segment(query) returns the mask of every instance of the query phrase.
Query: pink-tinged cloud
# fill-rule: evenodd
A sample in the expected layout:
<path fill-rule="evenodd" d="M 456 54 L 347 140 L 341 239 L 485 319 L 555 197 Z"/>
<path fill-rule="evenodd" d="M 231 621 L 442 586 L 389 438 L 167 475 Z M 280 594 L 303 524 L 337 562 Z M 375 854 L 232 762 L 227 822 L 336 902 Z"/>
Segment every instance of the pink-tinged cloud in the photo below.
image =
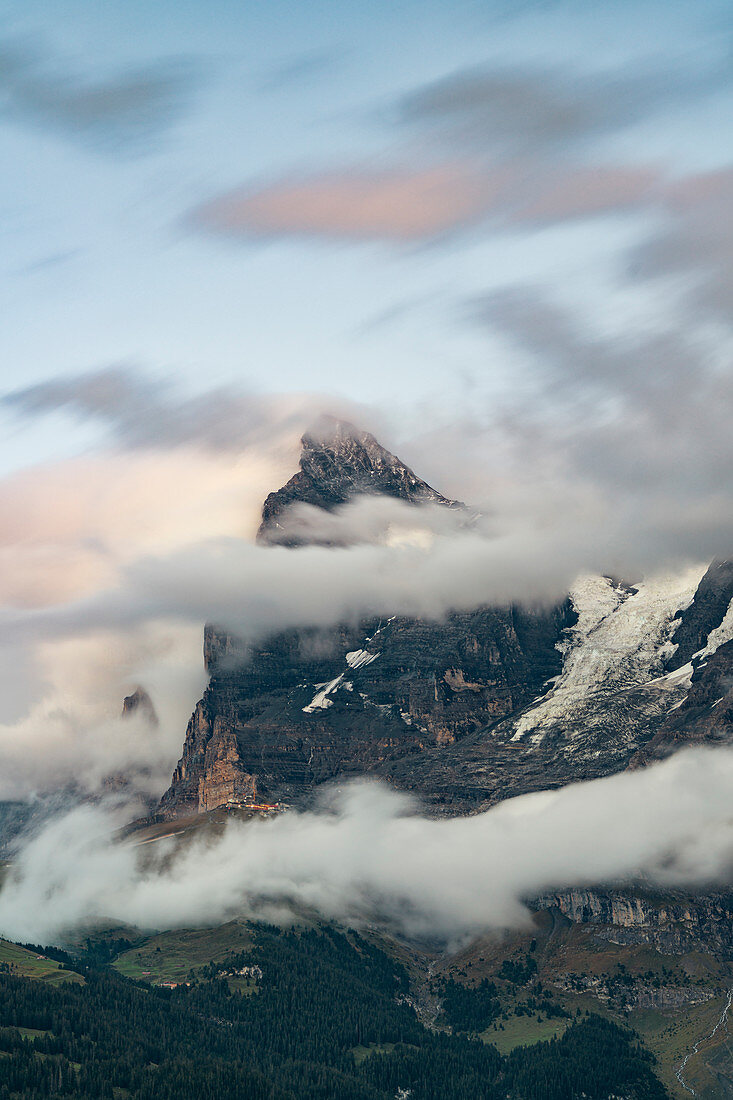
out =
<path fill-rule="evenodd" d="M 730 203 L 733 192 L 733 169 L 725 168 L 705 173 L 684 177 L 668 188 L 667 197 L 671 209 L 677 212 L 700 211 L 704 212 L 708 204 L 722 202 Z"/>
<path fill-rule="evenodd" d="M 518 160 L 490 166 L 460 161 L 422 169 L 342 170 L 276 182 L 260 189 L 240 189 L 222 196 L 194 210 L 192 222 L 202 228 L 238 239 L 287 236 L 357 241 L 384 240 L 407 243 L 430 239 L 489 218 L 496 225 L 555 223 L 629 209 L 658 198 L 664 182 L 661 171 L 653 167 L 602 166 L 597 168 L 573 167 L 549 173 L 539 165 Z"/>
<path fill-rule="evenodd" d="M 355 170 L 325 173 L 276 183 L 259 190 L 240 190 L 225 195 L 199 208 L 194 215 L 195 221 L 207 229 L 235 236 L 299 236 L 354 240 L 383 239 L 408 242 L 427 239 L 470 222 L 480 216 L 496 197 L 496 186 L 465 165 L 450 164 L 421 169 L 398 169 L 386 171 Z"/>
<path fill-rule="evenodd" d="M 556 222 L 626 210 L 653 198 L 656 190 L 663 182 L 662 172 L 652 167 L 619 167 L 604 166 L 595 168 L 578 167 L 563 173 L 551 175 L 528 189 L 528 201 L 520 202 L 513 212 L 513 220 L 525 222 Z"/>

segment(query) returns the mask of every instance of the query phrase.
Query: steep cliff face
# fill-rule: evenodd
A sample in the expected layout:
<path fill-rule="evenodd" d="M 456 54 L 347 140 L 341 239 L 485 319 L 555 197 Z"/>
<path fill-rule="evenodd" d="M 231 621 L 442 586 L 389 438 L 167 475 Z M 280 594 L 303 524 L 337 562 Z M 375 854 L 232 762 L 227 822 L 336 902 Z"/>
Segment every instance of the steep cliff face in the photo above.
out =
<path fill-rule="evenodd" d="M 204 650 L 212 679 L 189 724 L 182 758 L 160 808 L 167 815 L 210 808 L 227 788 L 221 772 L 229 769 L 229 787 L 242 792 L 222 800 L 299 801 L 319 784 L 334 777 L 368 773 L 383 774 L 398 760 L 408 765 L 428 750 L 441 751 L 526 704 L 559 669 L 560 655 L 554 646 L 566 622 L 567 608 L 549 612 L 485 609 L 450 616 L 445 622 L 433 623 L 397 617 L 327 630 L 301 630 L 279 634 L 253 650 L 243 662 L 238 640 L 209 626 Z M 227 754 L 212 749 L 217 729 L 227 729 Z M 225 760 L 213 782 L 212 759 Z"/>
<path fill-rule="evenodd" d="M 212 713 L 205 696 L 197 705 L 188 725 L 182 756 L 173 775 L 171 786 L 162 798 L 159 809 L 164 816 L 173 817 L 206 812 L 222 805 L 235 805 L 257 802 L 257 789 L 255 777 L 246 771 L 242 763 L 234 730 L 224 716 Z"/>
<path fill-rule="evenodd" d="M 715 893 L 700 895 L 664 895 L 634 891 L 577 889 L 545 895 L 532 903 L 534 909 L 555 909 L 573 923 L 596 925 L 601 931 L 601 938 L 620 944 L 648 943 L 664 953 L 681 954 L 699 949 L 707 953 L 714 953 L 723 958 L 733 958 L 733 894 Z"/>

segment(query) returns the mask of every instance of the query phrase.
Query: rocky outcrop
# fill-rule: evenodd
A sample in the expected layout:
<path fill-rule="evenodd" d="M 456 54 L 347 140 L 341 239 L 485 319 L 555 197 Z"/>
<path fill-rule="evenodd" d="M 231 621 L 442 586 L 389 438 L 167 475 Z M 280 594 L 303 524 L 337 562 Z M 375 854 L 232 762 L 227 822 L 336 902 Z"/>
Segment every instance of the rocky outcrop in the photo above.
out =
<path fill-rule="evenodd" d="M 235 734 L 231 726 L 222 715 L 212 715 L 206 697 L 197 704 L 188 726 L 182 756 L 173 775 L 171 786 L 161 800 L 159 812 L 164 817 L 184 816 L 208 811 L 222 805 L 252 804 L 257 800 L 256 778 L 243 767 Z"/>
<path fill-rule="evenodd" d="M 733 958 L 733 895 L 716 893 L 702 895 L 662 894 L 639 891 L 577 889 L 548 894 L 531 902 L 532 908 L 556 910 L 573 923 L 597 925 L 601 938 L 620 944 L 647 943 L 668 954 L 682 954 L 698 949 L 727 958 Z"/>
<path fill-rule="evenodd" d="M 130 695 L 125 697 L 123 701 L 122 716 L 123 719 L 131 718 L 133 715 L 142 717 L 154 728 L 159 725 L 158 717 L 149 694 L 142 687 L 138 687 Z"/>
<path fill-rule="evenodd" d="M 198 812 L 205 812 L 222 805 L 254 803 L 257 797 L 256 779 L 253 775 L 243 770 L 235 734 L 230 725 L 218 715 L 214 720 L 212 734 L 207 744 L 198 789 Z"/>
<path fill-rule="evenodd" d="M 293 547 L 304 543 L 296 533 L 283 527 L 283 516 L 295 504 L 306 504 L 328 512 L 358 496 L 381 495 L 412 504 L 434 504 L 451 507 L 460 507 L 460 503 L 446 498 L 422 480 L 398 458 L 382 447 L 372 435 L 342 421 L 324 418 L 318 428 L 303 436 L 299 471 L 281 488 L 267 497 L 263 506 L 262 521 L 257 536 L 258 542 L 266 544 L 281 544 Z M 319 540 L 311 534 L 308 539 L 311 544 Z"/>

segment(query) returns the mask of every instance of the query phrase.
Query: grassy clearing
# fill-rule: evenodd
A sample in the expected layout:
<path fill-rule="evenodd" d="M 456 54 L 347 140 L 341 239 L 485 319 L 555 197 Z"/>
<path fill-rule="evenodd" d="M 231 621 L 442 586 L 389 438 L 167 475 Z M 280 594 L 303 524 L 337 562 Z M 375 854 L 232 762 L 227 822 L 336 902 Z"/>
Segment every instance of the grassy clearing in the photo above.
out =
<path fill-rule="evenodd" d="M 564 1032 L 571 1021 L 564 1019 L 544 1019 L 540 1022 L 534 1017 L 521 1016 L 502 1021 L 504 1030 L 492 1026 L 482 1033 L 481 1038 L 486 1042 L 495 1046 L 503 1054 L 507 1054 L 517 1047 L 527 1045 L 560 1037 Z"/>
<path fill-rule="evenodd" d="M 222 962 L 231 952 L 241 952 L 251 946 L 251 937 L 245 924 L 234 921 L 219 927 L 206 929 L 171 931 L 152 936 L 119 956 L 112 965 L 125 976 L 155 984 L 166 982 L 182 982 L 188 980 L 189 974 L 212 962 Z M 241 991 L 249 992 L 251 983 L 245 982 Z"/>
<path fill-rule="evenodd" d="M 6 964 L 10 967 L 11 971 L 19 976 L 55 984 L 70 982 L 84 984 L 84 977 L 72 971 L 62 969 L 61 964 L 46 957 L 4 940 L 0 940 L 0 964 Z"/>
<path fill-rule="evenodd" d="M 44 1035 L 50 1034 L 50 1031 L 25 1027 L 17 1027 L 16 1029 L 24 1039 L 31 1040 Z"/>
<path fill-rule="evenodd" d="M 390 1054 L 395 1048 L 395 1043 L 386 1043 L 382 1044 L 372 1044 L 368 1046 L 357 1046 L 351 1049 L 357 1065 L 361 1064 L 366 1058 L 373 1054 Z"/>

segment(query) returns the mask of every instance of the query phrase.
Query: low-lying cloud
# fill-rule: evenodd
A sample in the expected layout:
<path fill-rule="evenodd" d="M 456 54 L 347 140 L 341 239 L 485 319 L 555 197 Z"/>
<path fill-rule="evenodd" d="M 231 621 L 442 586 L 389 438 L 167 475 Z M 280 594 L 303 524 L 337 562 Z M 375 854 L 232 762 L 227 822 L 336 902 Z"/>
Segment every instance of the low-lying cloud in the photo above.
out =
<path fill-rule="evenodd" d="M 729 884 L 733 861 L 733 818 L 730 807 L 733 751 L 689 749 L 654 768 L 512 799 L 474 817 L 432 820 L 423 816 L 412 798 L 371 782 L 360 781 L 333 793 L 319 811 L 288 813 L 267 821 L 229 822 L 221 836 L 197 839 L 177 849 L 168 841 L 134 847 L 113 841 L 111 831 L 118 819 L 99 808 L 83 807 L 50 825 L 23 848 L 0 895 L 0 932 L 9 938 L 47 942 L 61 939 L 72 928 L 105 920 L 158 929 L 212 924 L 239 916 L 272 918 L 306 909 L 342 921 L 378 920 L 407 935 L 451 940 L 488 930 L 521 926 L 529 921 L 525 900 L 561 886 L 640 882 L 656 886 L 697 888 Z"/>

